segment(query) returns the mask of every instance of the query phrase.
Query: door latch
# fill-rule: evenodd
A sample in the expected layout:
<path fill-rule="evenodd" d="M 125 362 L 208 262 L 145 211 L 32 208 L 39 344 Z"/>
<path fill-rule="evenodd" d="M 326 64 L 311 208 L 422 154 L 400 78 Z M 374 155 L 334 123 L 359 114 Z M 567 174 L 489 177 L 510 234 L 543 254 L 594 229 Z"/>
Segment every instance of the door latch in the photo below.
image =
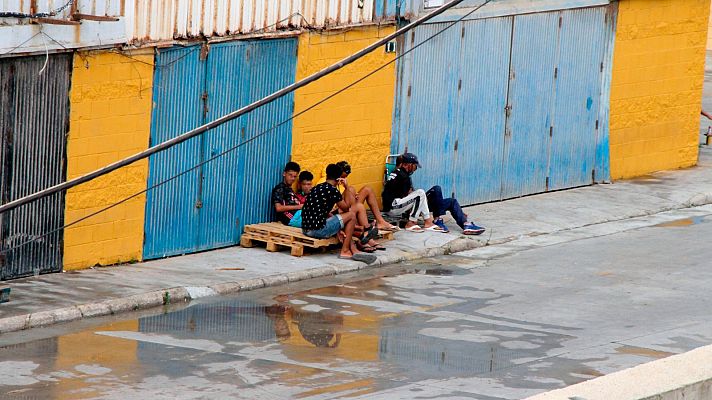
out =
<path fill-rule="evenodd" d="M 203 202 L 201 200 L 197 200 L 195 204 L 195 208 L 199 209 L 203 207 Z"/>

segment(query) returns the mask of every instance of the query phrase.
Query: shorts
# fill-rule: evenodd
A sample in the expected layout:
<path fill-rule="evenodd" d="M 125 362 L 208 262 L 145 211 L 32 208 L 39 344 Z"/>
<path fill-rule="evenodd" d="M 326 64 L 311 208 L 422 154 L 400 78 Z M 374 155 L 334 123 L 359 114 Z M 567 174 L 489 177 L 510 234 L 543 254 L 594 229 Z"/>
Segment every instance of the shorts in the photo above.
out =
<path fill-rule="evenodd" d="M 297 210 L 294 214 L 289 223 L 288 226 L 294 227 L 301 228 L 302 222 L 301 214 L 302 210 Z"/>
<path fill-rule="evenodd" d="M 337 214 L 327 219 L 324 227 L 318 230 L 303 231 L 305 235 L 313 238 L 320 239 L 326 239 L 334 236 L 344 227 L 344 223 L 341 215 Z"/>

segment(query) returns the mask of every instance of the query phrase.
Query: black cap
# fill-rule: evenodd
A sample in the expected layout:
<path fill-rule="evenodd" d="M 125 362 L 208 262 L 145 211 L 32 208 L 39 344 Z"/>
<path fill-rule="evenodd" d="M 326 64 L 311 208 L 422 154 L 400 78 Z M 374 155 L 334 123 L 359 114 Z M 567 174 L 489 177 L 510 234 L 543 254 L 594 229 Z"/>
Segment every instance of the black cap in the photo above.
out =
<path fill-rule="evenodd" d="M 421 166 L 416 155 L 412 153 L 405 153 L 401 155 L 402 159 L 402 162 L 405 163 L 415 164 L 420 168 Z"/>

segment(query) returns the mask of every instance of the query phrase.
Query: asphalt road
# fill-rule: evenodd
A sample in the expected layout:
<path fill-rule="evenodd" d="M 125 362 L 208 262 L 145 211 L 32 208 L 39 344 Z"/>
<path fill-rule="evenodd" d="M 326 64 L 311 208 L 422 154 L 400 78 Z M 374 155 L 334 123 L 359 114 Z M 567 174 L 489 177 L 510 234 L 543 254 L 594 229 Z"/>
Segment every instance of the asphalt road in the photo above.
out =
<path fill-rule="evenodd" d="M 310 399 L 351 398 L 411 399 L 436 398 L 515 399 L 578 382 L 638 364 L 712 343 L 709 283 L 712 279 L 712 215 L 688 217 L 680 210 L 678 221 L 617 234 L 525 249 L 504 245 L 361 273 L 193 303 L 187 307 L 121 320 L 96 320 L 0 336 L 0 397 L 11 399 L 50 398 L 161 399 L 243 398 L 248 399 L 306 398 Z"/>

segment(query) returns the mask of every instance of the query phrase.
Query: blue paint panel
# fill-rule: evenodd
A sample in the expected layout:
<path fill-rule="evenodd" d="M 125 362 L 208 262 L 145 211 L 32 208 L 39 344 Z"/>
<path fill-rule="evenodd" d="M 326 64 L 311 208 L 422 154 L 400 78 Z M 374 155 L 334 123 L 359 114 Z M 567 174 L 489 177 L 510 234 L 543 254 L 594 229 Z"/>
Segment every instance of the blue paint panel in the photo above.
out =
<path fill-rule="evenodd" d="M 609 139 L 610 97 L 610 91 L 612 75 L 612 64 L 615 36 L 616 22 L 618 7 L 618 2 L 608 6 L 605 18 L 605 32 L 604 65 L 603 72 L 601 76 L 601 94 L 599 114 L 599 127 L 597 136 L 596 155 L 596 166 L 595 181 L 597 183 L 610 181 L 610 156 Z"/>
<path fill-rule="evenodd" d="M 293 94 L 289 94 L 248 114 L 245 123 L 245 139 L 254 140 L 240 149 L 241 164 L 240 181 L 241 202 L 238 206 L 240 211 L 238 233 L 242 232 L 243 225 L 273 220 L 273 206 L 270 201 L 271 190 L 282 178 L 282 170 L 286 162 L 290 160 L 292 140 L 292 121 L 288 119 L 293 115 L 294 105 Z M 298 43 L 296 38 L 251 42 L 249 62 L 250 68 L 248 75 L 244 75 L 247 100 L 253 102 L 294 82 L 296 75 L 296 55 Z M 253 139 L 268 129 L 272 129 L 264 135 Z"/>
<path fill-rule="evenodd" d="M 153 108 L 151 126 L 151 145 L 156 144 L 177 136 L 202 124 L 203 119 L 201 95 L 204 91 L 204 62 L 199 60 L 200 47 L 189 47 L 164 50 L 157 54 L 153 91 Z M 185 253 L 193 250 L 197 243 L 199 215 L 196 203 L 199 199 L 199 170 L 194 170 L 158 188 L 148 191 L 146 201 L 144 258 L 148 259 Z M 194 166 L 200 159 L 200 138 L 194 138 L 149 158 L 149 169 L 148 184 L 149 188 Z"/>
<path fill-rule="evenodd" d="M 237 242 L 239 234 L 236 224 L 238 216 L 238 208 L 242 194 L 239 189 L 239 183 L 242 164 L 240 151 L 236 149 L 202 166 L 201 197 L 203 204 L 200 214 L 198 250 L 229 245 Z M 249 41 L 217 43 L 211 47 L 207 62 L 208 112 L 206 122 L 214 120 L 246 105 L 251 65 L 248 60 Z M 242 140 L 245 115 L 204 133 L 202 140 L 203 159 L 210 159 L 238 145 Z"/>
<path fill-rule="evenodd" d="M 509 77 L 509 65 L 512 18 L 498 18 L 479 21 L 464 21 L 464 33 L 462 49 L 460 55 L 460 76 L 462 83 L 459 93 L 458 130 L 458 147 L 454 177 L 456 198 L 463 204 L 469 204 L 500 199 L 504 137 L 506 96 Z"/>
<path fill-rule="evenodd" d="M 257 135 L 289 119 L 293 111 L 293 96 L 290 95 L 209 131 L 197 138 L 150 158 L 149 185 L 170 177 L 247 141 L 244 145 L 208 163 L 158 190 L 149 191 L 146 211 L 146 238 L 144 249 L 144 258 L 155 258 L 237 244 L 245 224 L 267 221 L 271 218 L 270 190 L 279 179 L 282 166 L 288 161 L 291 148 L 291 122 L 287 122 L 254 141 L 248 141 Z M 227 114 L 294 82 L 296 71 L 297 39 L 228 42 L 212 45 L 206 61 L 201 61 L 195 48 L 173 50 L 160 54 L 157 64 L 170 64 L 170 68 L 157 68 L 154 84 L 154 111 L 151 136 L 152 143 L 158 143 Z"/>
<path fill-rule="evenodd" d="M 392 151 L 401 152 L 407 150 L 418 155 L 422 168 L 413 175 L 414 186 L 427 189 L 436 184 L 441 185 L 445 194 L 453 190 L 454 147 L 457 125 L 457 90 L 459 71 L 459 64 L 453 61 L 453 56 L 460 52 L 460 29 L 449 29 L 412 52 L 410 57 L 405 60 L 402 69 L 408 70 L 407 81 L 399 84 L 398 107 L 397 135 L 393 135 L 396 145 Z M 409 48 L 420 43 L 444 28 L 446 24 L 431 24 L 417 28 L 414 35 L 408 35 L 405 47 Z"/>
<path fill-rule="evenodd" d="M 569 11 L 562 13 L 562 23 L 559 48 L 558 74 L 556 86 L 549 169 L 549 189 L 553 190 L 592 184 L 596 158 L 597 122 L 599 115 L 601 92 L 601 68 L 603 61 L 606 35 L 605 28 L 606 8 L 590 8 Z"/>
<path fill-rule="evenodd" d="M 514 22 L 509 94 L 508 101 L 511 111 L 505 132 L 504 171 L 502 186 L 502 198 L 510 198 L 545 191 L 548 162 L 549 130 L 552 120 L 551 110 L 553 99 L 554 71 L 556 62 L 559 12 L 516 16 Z"/>

